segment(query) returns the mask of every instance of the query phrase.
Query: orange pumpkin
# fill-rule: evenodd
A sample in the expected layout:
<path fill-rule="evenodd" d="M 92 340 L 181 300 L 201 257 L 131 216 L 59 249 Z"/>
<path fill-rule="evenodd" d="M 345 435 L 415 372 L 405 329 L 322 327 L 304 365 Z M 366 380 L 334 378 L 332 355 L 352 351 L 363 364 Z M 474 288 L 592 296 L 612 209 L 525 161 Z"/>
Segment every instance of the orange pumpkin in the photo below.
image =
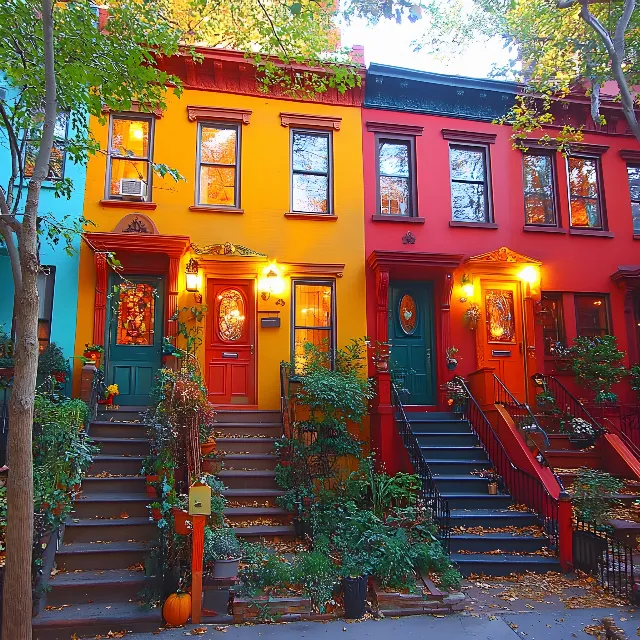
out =
<path fill-rule="evenodd" d="M 162 612 L 165 620 L 168 625 L 174 627 L 183 626 L 187 621 L 191 614 L 191 596 L 187 593 L 174 593 L 169 596 L 164 603 Z"/>

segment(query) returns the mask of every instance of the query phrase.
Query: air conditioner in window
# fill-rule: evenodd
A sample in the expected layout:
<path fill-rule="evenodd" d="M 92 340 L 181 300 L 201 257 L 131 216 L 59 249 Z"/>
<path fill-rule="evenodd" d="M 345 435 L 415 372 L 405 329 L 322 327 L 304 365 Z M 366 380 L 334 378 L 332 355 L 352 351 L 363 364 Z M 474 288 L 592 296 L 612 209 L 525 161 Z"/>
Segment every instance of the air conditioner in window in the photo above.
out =
<path fill-rule="evenodd" d="M 127 198 L 139 200 L 143 200 L 146 196 L 146 185 L 144 181 L 140 179 L 120 179 L 119 183 L 120 187 L 120 195 Z"/>

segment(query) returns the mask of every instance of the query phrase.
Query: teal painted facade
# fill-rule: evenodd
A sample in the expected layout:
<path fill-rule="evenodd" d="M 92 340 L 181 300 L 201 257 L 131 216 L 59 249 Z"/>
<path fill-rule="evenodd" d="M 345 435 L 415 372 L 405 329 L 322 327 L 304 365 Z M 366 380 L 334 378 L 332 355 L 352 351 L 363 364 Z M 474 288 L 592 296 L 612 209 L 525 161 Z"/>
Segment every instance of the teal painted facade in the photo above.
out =
<path fill-rule="evenodd" d="M 74 240 L 74 256 L 68 256 L 62 243 L 54 247 L 43 239 L 40 246 L 40 264 L 56 268 L 53 286 L 50 341 L 62 348 L 65 356 L 70 359 L 74 355 L 74 347 L 76 328 L 78 293 L 78 274 L 80 238 Z M 44 182 L 41 192 L 39 210 L 42 215 L 47 214 L 59 219 L 67 215 L 77 218 L 81 215 L 83 209 L 86 173 L 86 165 L 74 164 L 69 158 L 65 157 L 63 177 L 71 179 L 74 188 L 70 199 L 55 197 L 55 184 L 52 180 Z M 8 334 L 11 330 L 12 325 L 14 288 L 10 262 L 5 248 L 0 246 L 0 324 Z M 11 168 L 11 158 L 6 130 L 0 126 L 0 185 L 6 188 Z M 24 207 L 27 190 L 24 186 L 20 208 Z M 69 123 L 68 138 L 73 136 L 73 124 Z M 10 100 L 10 95 L 8 91 L 5 100 Z M 0 81 L 0 99 L 2 90 Z"/>

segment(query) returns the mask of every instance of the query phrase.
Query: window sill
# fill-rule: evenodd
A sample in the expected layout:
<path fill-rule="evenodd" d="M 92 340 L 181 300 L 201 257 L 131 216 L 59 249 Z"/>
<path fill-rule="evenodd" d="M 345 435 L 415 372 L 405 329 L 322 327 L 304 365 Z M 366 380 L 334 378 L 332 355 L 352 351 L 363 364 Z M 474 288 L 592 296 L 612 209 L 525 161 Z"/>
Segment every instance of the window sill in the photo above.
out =
<path fill-rule="evenodd" d="M 573 235 L 590 236 L 603 237 L 610 238 L 614 238 L 614 234 L 610 231 L 590 229 L 579 229 L 569 228 L 569 234 Z"/>
<path fill-rule="evenodd" d="M 634 240 L 640 240 L 640 234 L 634 234 L 633 237 Z"/>
<path fill-rule="evenodd" d="M 200 205 L 193 205 L 189 207 L 189 211 L 208 213 L 235 214 L 243 214 L 244 210 L 240 208 L 230 207 L 223 207 Z"/>
<path fill-rule="evenodd" d="M 144 201 L 124 200 L 100 200 L 100 205 L 106 207 L 146 210 L 155 210 L 157 207 L 157 203 Z"/>
<path fill-rule="evenodd" d="M 336 221 L 338 218 L 338 216 L 334 214 L 303 213 L 298 212 L 287 212 L 283 215 L 289 219 L 307 220 L 328 221 Z"/>
<path fill-rule="evenodd" d="M 523 231 L 528 232 L 540 232 L 547 233 L 566 234 L 567 230 L 562 228 L 550 226 L 523 225 Z"/>
<path fill-rule="evenodd" d="M 450 221 L 449 224 L 450 227 L 465 227 L 470 228 L 493 229 L 498 229 L 497 223 L 486 223 L 488 222 L 480 223 L 472 222 L 454 221 Z"/>
<path fill-rule="evenodd" d="M 375 214 L 371 216 L 372 221 L 381 222 L 397 222 L 402 223 L 425 224 L 425 218 L 416 216 L 406 216 L 387 214 L 386 215 L 380 214 Z"/>

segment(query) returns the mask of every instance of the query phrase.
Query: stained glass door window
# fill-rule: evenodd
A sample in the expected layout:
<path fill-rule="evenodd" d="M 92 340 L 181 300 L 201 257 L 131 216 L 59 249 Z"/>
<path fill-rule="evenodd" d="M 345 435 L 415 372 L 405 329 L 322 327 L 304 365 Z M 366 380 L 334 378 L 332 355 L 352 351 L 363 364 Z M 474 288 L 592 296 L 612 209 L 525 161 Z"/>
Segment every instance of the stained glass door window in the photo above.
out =
<path fill-rule="evenodd" d="M 144 283 L 120 284 L 117 317 L 117 326 L 116 345 L 152 346 L 154 342 L 155 290 L 151 285 Z"/>
<path fill-rule="evenodd" d="M 506 289 L 487 289 L 485 292 L 485 302 L 487 334 L 487 342 L 515 343 L 515 329 L 514 298 L 513 291 Z"/>
<path fill-rule="evenodd" d="M 225 341 L 233 342 L 238 340 L 242 337 L 245 324 L 245 303 L 242 294 L 236 289 L 231 288 L 223 291 L 218 295 L 218 331 L 221 339 Z"/>

